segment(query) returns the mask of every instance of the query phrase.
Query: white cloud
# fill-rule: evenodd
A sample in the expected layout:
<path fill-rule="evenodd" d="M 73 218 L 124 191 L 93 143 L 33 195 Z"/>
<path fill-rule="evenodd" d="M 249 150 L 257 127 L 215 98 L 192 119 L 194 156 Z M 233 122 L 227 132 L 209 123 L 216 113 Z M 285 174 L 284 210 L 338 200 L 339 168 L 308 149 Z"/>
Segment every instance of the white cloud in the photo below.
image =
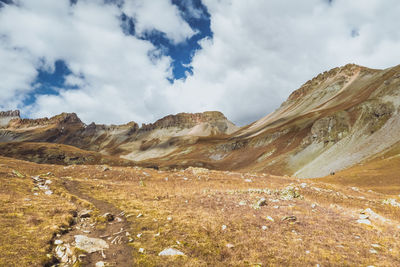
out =
<path fill-rule="evenodd" d="M 171 59 L 147 41 L 122 34 L 119 17 L 122 11 L 136 19 L 136 31 L 140 34 L 153 29 L 164 32 L 171 42 L 182 42 L 195 33 L 183 19 L 178 9 L 168 1 L 126 0 L 121 9 L 111 4 L 105 5 L 102 0 L 79 0 L 76 5 L 70 6 L 67 0 L 20 0 L 18 6 L 5 6 L 0 11 L 0 109 L 19 106 L 27 91 L 32 91 L 31 84 L 35 79 L 38 66 L 49 69 L 54 68 L 55 59 L 63 59 L 73 73 L 66 78 L 66 84 L 80 87 L 73 90 L 61 90 L 57 96 L 40 95 L 35 104 L 23 109 L 35 116 L 48 116 L 65 111 L 78 113 L 86 122 L 119 123 L 134 120 L 138 122 L 149 122 L 168 114 L 179 112 L 197 112 L 207 110 L 221 110 L 229 118 L 241 124 L 248 123 L 271 112 L 294 90 L 320 72 L 349 63 L 354 63 L 376 68 L 384 68 L 399 64 L 400 52 L 400 33 L 398 29 L 397 17 L 400 12 L 400 3 L 395 0 L 356 0 L 352 1 L 336 0 L 331 4 L 323 0 L 311 0 L 307 2 L 271 0 L 267 1 L 251 0 L 203 0 L 211 16 L 212 38 L 200 41 L 202 49 L 197 51 L 192 62 L 193 74 L 185 80 L 180 80 L 171 85 L 166 79 L 171 76 Z M 147 55 L 155 52 L 159 57 L 155 60 Z M 351 35 L 354 30 L 358 32 L 358 36 Z M 188 0 L 187 6 L 194 3 Z"/>
<path fill-rule="evenodd" d="M 213 41 L 202 41 L 202 50 L 198 51 L 192 62 L 194 75 L 176 83 L 176 87 L 170 89 L 171 101 L 179 97 L 185 100 L 178 103 L 179 109 L 192 111 L 214 109 L 222 110 L 228 117 L 241 124 L 248 123 L 267 114 L 279 106 L 292 91 L 317 74 L 331 68 L 353 62 L 371 67 L 384 68 L 399 64 L 400 52 L 400 42 L 397 19 L 400 9 L 400 3 L 396 1 L 360 0 L 352 1 L 336 0 L 330 6 L 327 1 L 313 0 L 304 2 L 271 0 L 267 1 L 250 0 L 246 1 L 234 0 L 204 0 L 211 17 L 211 27 L 214 34 Z M 352 29 L 357 29 L 360 35 L 354 39 L 351 35 Z"/>
<path fill-rule="evenodd" d="M 36 61 L 43 60 L 51 67 L 57 59 L 63 59 L 68 65 L 73 74 L 67 77 L 67 84 L 81 86 L 79 90 L 61 91 L 60 96 L 52 96 L 44 95 L 39 97 L 34 105 L 24 109 L 34 116 L 50 116 L 64 111 L 69 112 L 76 112 L 87 122 L 93 121 L 109 123 L 119 123 L 131 120 L 144 121 L 151 121 L 162 115 L 168 107 L 158 108 L 163 94 L 157 90 L 169 86 L 167 79 L 170 75 L 170 57 L 161 56 L 156 61 L 149 59 L 148 54 L 156 49 L 150 42 L 124 35 L 120 28 L 119 16 L 121 11 L 114 5 L 105 5 L 100 1 L 80 1 L 71 8 L 67 0 L 63 1 L 26 0 L 20 2 L 19 6 L 8 6 L 0 11 L 0 33 L 8 37 L 13 47 L 20 47 L 27 51 Z M 14 94 L 20 92 L 19 87 L 29 88 L 28 84 L 36 76 L 34 60 L 30 60 L 26 65 L 31 72 L 16 77 L 10 87 Z M 22 65 L 17 62 L 18 66 L 13 69 L 9 67 L 3 75 L 6 79 L 9 74 L 18 75 L 14 69 Z M 12 58 L 6 58 L 4 64 L 12 63 Z M 6 51 L 5 56 L 9 57 L 14 55 Z M 17 53 L 17 57 L 22 57 L 24 53 Z M 20 87 L 16 80 L 23 84 Z M 79 77 L 84 76 L 84 82 Z"/>
<path fill-rule="evenodd" d="M 166 34 L 173 42 L 177 43 L 182 42 L 194 35 L 195 33 L 187 23 L 183 20 L 177 7 L 171 4 L 170 0 L 126 0 L 123 9 L 126 14 L 135 18 L 136 20 L 135 29 L 139 36 L 151 31 L 156 30 L 160 31 Z"/>

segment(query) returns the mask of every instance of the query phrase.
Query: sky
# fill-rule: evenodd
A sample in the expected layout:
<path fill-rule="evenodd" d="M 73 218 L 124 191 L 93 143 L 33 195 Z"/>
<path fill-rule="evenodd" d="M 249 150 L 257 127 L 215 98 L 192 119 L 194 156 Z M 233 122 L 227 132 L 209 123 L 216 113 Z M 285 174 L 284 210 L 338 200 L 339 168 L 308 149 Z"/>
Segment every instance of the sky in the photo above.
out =
<path fill-rule="evenodd" d="M 53 116 L 62 112 L 75 112 L 86 123 L 120 124 L 129 122 L 148 123 L 170 114 L 216 110 L 223 112 L 227 118 L 239 125 L 245 125 L 263 117 L 277 108 L 295 90 L 318 74 L 335 67 L 353 63 L 373 68 L 387 68 L 400 64 L 400 2 L 396 0 L 285 0 L 51 0 L 0 0 L 0 110 L 20 109 L 24 117 L 36 118 Z"/>

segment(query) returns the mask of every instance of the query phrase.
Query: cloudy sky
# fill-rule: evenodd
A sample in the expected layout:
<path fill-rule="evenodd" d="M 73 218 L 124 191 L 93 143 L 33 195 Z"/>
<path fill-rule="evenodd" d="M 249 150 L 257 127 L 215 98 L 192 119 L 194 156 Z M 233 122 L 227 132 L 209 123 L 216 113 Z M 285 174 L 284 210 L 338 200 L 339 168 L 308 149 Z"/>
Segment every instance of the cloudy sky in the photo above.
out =
<path fill-rule="evenodd" d="M 93 122 L 102 123 L 151 122 L 166 115 L 181 112 L 200 112 L 208 110 L 220 110 L 230 119 L 241 126 L 264 116 L 278 107 L 291 92 L 319 73 L 337 66 L 354 63 L 374 68 L 385 68 L 400 64 L 400 1 L 392 0 L 204 0 L 0 0 L 0 110 L 20 109 L 25 117 L 51 116 L 63 112 L 75 112 L 87 123 Z"/>

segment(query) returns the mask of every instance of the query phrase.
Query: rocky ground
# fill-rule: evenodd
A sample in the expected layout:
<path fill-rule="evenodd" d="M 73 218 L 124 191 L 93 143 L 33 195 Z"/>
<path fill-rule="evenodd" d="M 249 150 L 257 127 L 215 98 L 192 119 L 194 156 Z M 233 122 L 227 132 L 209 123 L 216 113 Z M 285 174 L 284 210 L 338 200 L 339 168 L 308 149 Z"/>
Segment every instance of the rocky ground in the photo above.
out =
<path fill-rule="evenodd" d="M 213 171 L 199 168 L 190 168 L 180 171 L 160 171 L 135 167 L 111 167 L 103 165 L 79 165 L 66 166 L 38 164 L 0 157 L 0 266 L 219 266 L 400 266 L 400 199 L 399 195 L 383 193 L 375 186 L 374 191 L 360 186 L 345 186 L 322 180 L 304 180 L 260 174 Z"/>

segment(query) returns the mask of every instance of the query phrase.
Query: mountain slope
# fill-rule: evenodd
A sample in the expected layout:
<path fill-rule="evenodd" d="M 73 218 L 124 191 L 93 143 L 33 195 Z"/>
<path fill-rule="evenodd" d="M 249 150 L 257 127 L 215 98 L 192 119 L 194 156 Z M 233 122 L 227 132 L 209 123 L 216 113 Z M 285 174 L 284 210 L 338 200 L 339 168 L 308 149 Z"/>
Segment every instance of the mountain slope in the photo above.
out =
<path fill-rule="evenodd" d="M 276 111 L 261 119 L 239 130 L 226 139 L 222 140 L 205 140 L 197 144 L 195 151 L 182 155 L 177 154 L 168 156 L 168 164 L 205 166 L 210 168 L 236 170 L 267 172 L 280 175 L 286 174 L 301 177 L 319 177 L 351 166 L 389 147 L 400 140 L 398 133 L 400 125 L 400 117 L 398 113 L 400 101 L 400 66 L 383 70 L 375 70 L 351 64 L 340 68 L 336 68 L 321 74 L 306 83 L 299 89 L 293 92 L 288 99 Z M 153 164 L 167 164 L 163 159 L 153 160 Z M 186 147 L 183 151 L 190 149 Z"/>
<path fill-rule="evenodd" d="M 182 113 L 168 116 L 154 123 L 140 127 L 134 122 L 125 125 L 111 126 L 82 123 L 75 114 L 62 114 L 49 119 L 32 120 L 2 118 L 10 122 L 0 130 L 0 142 L 21 141 L 62 143 L 131 160 L 141 165 L 171 168 L 181 168 L 193 166 L 224 170 L 257 171 L 280 175 L 292 175 L 303 178 L 320 177 L 348 168 L 387 149 L 400 141 L 398 133 L 400 129 L 400 65 L 395 67 L 382 70 L 371 69 L 353 64 L 349 64 L 320 74 L 292 93 L 289 97 L 276 111 L 249 125 L 239 129 L 226 119 L 222 113 L 210 112 L 191 114 Z M 2 114 L 11 116 L 11 112 Z"/>

